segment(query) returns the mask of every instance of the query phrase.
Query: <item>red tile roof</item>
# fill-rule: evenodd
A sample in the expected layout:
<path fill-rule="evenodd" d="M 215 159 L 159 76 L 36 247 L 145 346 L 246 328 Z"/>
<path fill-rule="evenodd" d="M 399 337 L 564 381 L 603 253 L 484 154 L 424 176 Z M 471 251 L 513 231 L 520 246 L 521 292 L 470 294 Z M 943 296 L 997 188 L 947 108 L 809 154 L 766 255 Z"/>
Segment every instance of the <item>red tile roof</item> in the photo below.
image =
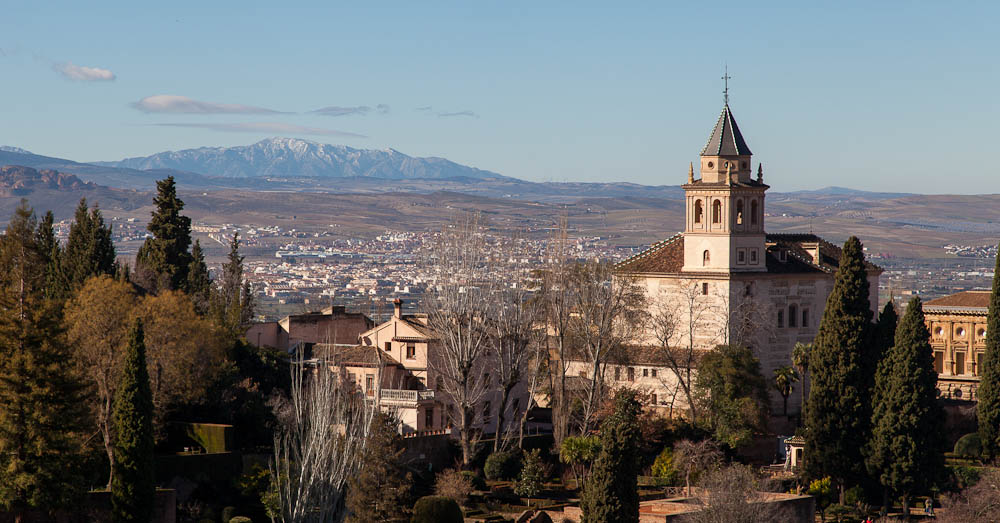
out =
<path fill-rule="evenodd" d="M 961 292 L 927 301 L 924 305 L 925 308 L 981 308 L 984 312 L 988 309 L 991 292 L 986 290 L 980 291 L 975 290 Z"/>

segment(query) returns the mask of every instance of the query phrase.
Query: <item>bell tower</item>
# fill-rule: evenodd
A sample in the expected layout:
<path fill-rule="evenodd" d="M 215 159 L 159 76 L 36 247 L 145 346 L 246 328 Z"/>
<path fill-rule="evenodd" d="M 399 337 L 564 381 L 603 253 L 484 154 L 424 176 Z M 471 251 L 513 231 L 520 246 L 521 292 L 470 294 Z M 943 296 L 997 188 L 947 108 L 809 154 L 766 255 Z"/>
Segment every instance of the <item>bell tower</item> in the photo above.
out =
<path fill-rule="evenodd" d="M 764 198 L 768 186 L 764 184 L 762 167 L 758 166 L 757 178 L 753 180 L 751 168 L 752 154 L 743 137 L 729 107 L 727 95 L 727 101 L 700 157 L 700 179 L 694 179 L 693 163 L 689 168 L 688 183 L 682 186 L 686 195 L 686 225 L 684 235 L 684 272 L 715 272 L 722 273 L 766 271 L 765 257 Z"/>

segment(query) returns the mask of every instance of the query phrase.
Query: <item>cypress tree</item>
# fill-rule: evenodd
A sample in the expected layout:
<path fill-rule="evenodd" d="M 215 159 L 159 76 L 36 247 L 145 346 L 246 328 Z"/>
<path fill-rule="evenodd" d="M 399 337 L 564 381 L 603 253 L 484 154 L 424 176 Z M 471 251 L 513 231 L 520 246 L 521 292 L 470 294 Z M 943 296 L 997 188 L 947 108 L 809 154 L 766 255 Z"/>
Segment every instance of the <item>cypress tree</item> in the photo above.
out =
<path fill-rule="evenodd" d="M 227 262 L 223 264 L 216 304 L 218 321 L 235 340 L 243 335 L 242 326 L 249 322 L 253 316 L 254 306 L 252 291 L 249 282 L 243 279 L 243 262 L 244 258 L 239 251 L 239 235 L 235 232 L 230 243 L 230 251 Z"/>
<path fill-rule="evenodd" d="M 100 210 L 95 206 L 92 210 L 88 209 L 86 199 L 81 199 L 75 212 L 74 221 L 70 227 L 67 243 L 61 261 L 61 271 L 65 280 L 66 294 L 77 291 L 89 277 L 104 274 L 112 275 L 116 273 L 115 251 L 111 235 L 111 226 L 105 224 Z"/>
<path fill-rule="evenodd" d="M 152 517 L 155 493 L 155 483 L 153 465 L 154 438 L 153 433 L 153 404 L 145 353 L 144 336 L 141 320 L 137 320 L 130 331 L 129 342 L 119 386 L 115 395 L 113 417 L 116 434 L 114 470 L 111 489 L 112 499 L 112 518 L 115 523 L 134 522 L 149 522 Z"/>
<path fill-rule="evenodd" d="M 980 384 L 977 391 L 978 401 L 977 407 L 978 425 L 978 430 L 985 455 L 991 459 L 1000 456 L 1000 276 L 1000 272 L 995 272 L 987 317 L 986 348 L 983 358 L 980 379 Z M 1000 255 L 998 255 L 995 270 L 1000 271 Z"/>
<path fill-rule="evenodd" d="M 898 322 L 898 316 L 894 302 L 890 300 L 884 307 L 874 327 L 871 342 L 872 352 L 871 350 L 872 359 L 869 370 L 872 378 L 871 389 L 874 395 L 876 390 L 880 385 L 877 376 L 880 368 L 894 345 Z"/>
<path fill-rule="evenodd" d="M 154 199 L 155 208 L 147 228 L 152 234 L 153 238 L 147 238 L 137 253 L 136 260 L 137 269 L 147 273 L 142 283 L 150 290 L 155 291 L 162 289 L 184 289 L 192 257 L 188 251 L 191 244 L 191 222 L 189 218 L 180 214 L 185 203 L 177 197 L 174 178 L 170 176 L 165 179 L 157 181 L 157 195 Z"/>
<path fill-rule="evenodd" d="M 828 299 L 810 357 L 811 384 L 806 413 L 806 469 L 812 478 L 829 476 L 837 482 L 843 495 L 845 483 L 863 478 L 864 464 L 862 449 L 866 443 L 870 422 L 870 400 L 864 363 L 866 346 L 870 339 L 872 313 L 869 307 L 869 287 L 861 242 L 853 235 L 844 245 L 835 279 L 834 287 Z"/>
<path fill-rule="evenodd" d="M 191 250 L 191 261 L 188 272 L 188 278 L 186 283 L 185 290 L 189 295 L 194 303 L 197 311 L 201 314 L 205 314 L 208 310 L 211 297 L 211 286 L 212 282 L 199 241 L 195 240 L 194 244 Z"/>
<path fill-rule="evenodd" d="M 45 296 L 51 298 L 61 298 L 66 296 L 66 282 L 61 270 L 62 256 L 62 250 L 54 232 L 54 217 L 52 211 L 47 211 L 38 226 L 36 238 L 40 253 L 44 256 L 45 270 Z"/>
<path fill-rule="evenodd" d="M 601 447 L 584 487 L 584 491 L 581 497 L 582 523 L 637 523 L 639 519 L 639 503 L 637 481 L 639 469 L 639 446 L 640 432 L 638 420 L 641 408 L 633 392 L 623 390 L 616 393 L 614 413 L 603 422 L 600 429 Z"/>
<path fill-rule="evenodd" d="M 62 328 L 59 303 L 45 297 L 46 269 L 44 247 L 38 240 L 35 218 L 26 202 L 22 200 L 0 241 L 0 380 L 0 508 L 14 512 L 17 518 L 30 508 L 49 510 L 73 505 L 83 483 L 80 473 L 80 444 L 85 410 L 81 399 L 82 385 L 69 362 L 69 351 Z"/>
<path fill-rule="evenodd" d="M 887 491 L 902 495 L 904 514 L 908 514 L 909 502 L 913 496 L 928 491 L 944 471 L 943 452 L 944 435 L 943 428 L 944 411 L 937 401 L 937 375 L 933 367 L 933 350 L 929 344 L 930 334 L 926 326 L 921 300 L 915 296 L 910 302 L 896 332 L 893 346 L 879 366 L 874 399 L 873 428 L 869 451 L 869 467 Z"/>

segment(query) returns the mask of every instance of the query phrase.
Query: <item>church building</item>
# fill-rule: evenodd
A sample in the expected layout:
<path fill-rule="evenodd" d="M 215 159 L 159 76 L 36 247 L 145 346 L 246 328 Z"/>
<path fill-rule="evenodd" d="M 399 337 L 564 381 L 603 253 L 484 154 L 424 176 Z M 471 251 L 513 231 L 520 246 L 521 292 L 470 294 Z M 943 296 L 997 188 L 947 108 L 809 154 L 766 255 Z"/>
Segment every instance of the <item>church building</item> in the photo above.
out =
<path fill-rule="evenodd" d="M 651 327 L 642 344 L 656 345 L 666 331 L 670 334 L 670 347 L 706 351 L 720 344 L 741 344 L 751 347 L 760 361 L 764 378 L 771 384 L 776 368 L 791 365 L 791 353 L 796 342 L 810 343 L 814 340 L 841 256 L 841 248 L 813 234 L 767 234 L 765 198 L 769 186 L 765 184 L 762 165 L 758 163 L 754 174 L 752 153 L 734 117 L 727 100 L 700 157 L 698 178 L 691 163 L 684 188 L 686 203 L 686 222 L 684 231 L 652 245 L 648 249 L 617 264 L 619 273 L 637 278 L 649 295 L 653 314 L 661 328 Z M 868 263 L 868 275 L 873 313 L 878 305 L 878 279 L 882 269 Z M 801 412 L 799 382 L 788 400 L 788 415 Z M 772 414 L 782 414 L 782 399 L 771 386 Z"/>

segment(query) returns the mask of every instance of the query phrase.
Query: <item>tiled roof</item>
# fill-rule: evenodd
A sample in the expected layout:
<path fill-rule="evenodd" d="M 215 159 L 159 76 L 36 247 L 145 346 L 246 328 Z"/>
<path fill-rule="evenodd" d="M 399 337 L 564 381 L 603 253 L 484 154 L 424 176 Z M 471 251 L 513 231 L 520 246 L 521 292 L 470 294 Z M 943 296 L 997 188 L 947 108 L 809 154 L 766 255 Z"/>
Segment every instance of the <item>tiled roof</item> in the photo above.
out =
<path fill-rule="evenodd" d="M 723 109 L 706 145 L 701 152 L 701 156 L 720 156 L 751 155 L 752 153 L 746 143 L 739 129 L 727 103 Z"/>
<path fill-rule="evenodd" d="M 990 291 L 966 291 L 930 300 L 924 303 L 924 308 L 972 308 L 981 309 L 985 312 L 988 309 L 991 293 Z"/>
<path fill-rule="evenodd" d="M 383 365 L 400 365 L 400 363 L 389 354 L 373 346 L 360 345 L 351 347 L 345 347 L 327 344 L 316 344 L 313 348 L 313 356 L 317 357 L 329 354 L 333 356 L 334 364 L 346 366 L 374 366 L 377 358 L 381 358 Z"/>
<path fill-rule="evenodd" d="M 684 238 L 682 232 L 654 244 L 647 249 L 618 263 L 615 267 L 617 271 L 632 273 L 673 273 L 680 272 L 684 261 Z"/>
<path fill-rule="evenodd" d="M 776 274 L 820 272 L 832 274 L 838 269 L 841 252 L 841 248 L 813 234 L 766 234 L 767 251 L 765 260 L 767 272 Z M 680 233 L 654 244 L 644 251 L 624 260 L 616 265 L 617 271 L 629 273 L 680 273 L 684 262 L 684 236 Z M 819 260 L 814 260 L 811 251 L 806 247 L 810 244 L 819 244 Z M 882 269 L 872 263 L 866 262 L 867 271 L 881 273 Z M 778 256 L 780 251 L 784 251 L 783 259 Z"/>

